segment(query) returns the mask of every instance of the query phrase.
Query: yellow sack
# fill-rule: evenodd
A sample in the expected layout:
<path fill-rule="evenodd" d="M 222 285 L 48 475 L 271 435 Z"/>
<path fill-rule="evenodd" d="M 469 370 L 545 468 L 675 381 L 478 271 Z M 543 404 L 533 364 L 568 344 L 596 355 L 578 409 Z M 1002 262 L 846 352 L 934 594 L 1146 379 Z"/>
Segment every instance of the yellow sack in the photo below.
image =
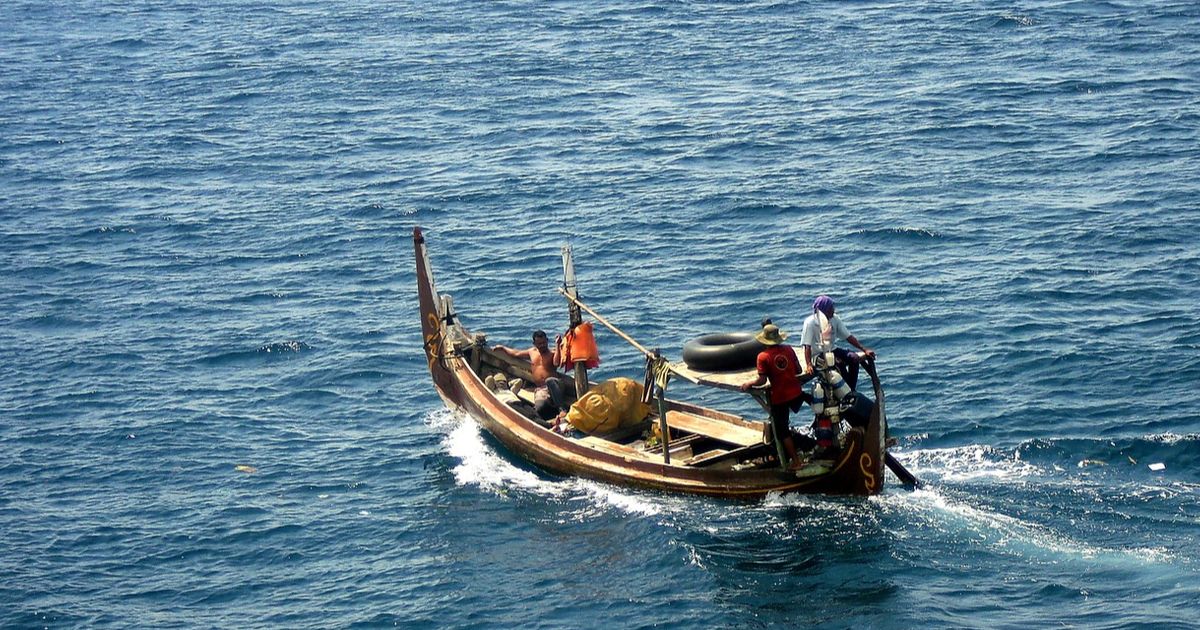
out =
<path fill-rule="evenodd" d="M 571 407 L 566 418 L 574 427 L 586 433 L 606 433 L 641 421 L 650 413 L 650 407 L 641 402 L 643 390 L 642 384 L 629 378 L 619 377 L 607 381 L 590 390 Z"/>

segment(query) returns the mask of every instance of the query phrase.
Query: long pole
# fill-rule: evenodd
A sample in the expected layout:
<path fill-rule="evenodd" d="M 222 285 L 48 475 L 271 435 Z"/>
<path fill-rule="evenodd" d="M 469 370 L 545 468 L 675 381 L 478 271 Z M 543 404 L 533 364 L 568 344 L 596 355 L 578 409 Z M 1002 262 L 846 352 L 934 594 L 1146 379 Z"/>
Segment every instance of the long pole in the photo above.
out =
<path fill-rule="evenodd" d="M 653 357 L 654 353 L 643 346 L 578 299 L 578 297 L 569 293 L 563 289 L 558 289 L 562 293 L 572 305 L 587 312 L 600 323 L 632 345 L 646 356 Z"/>
<path fill-rule="evenodd" d="M 922 485 L 918 478 L 909 471 L 890 453 L 886 453 L 885 458 L 885 462 L 888 468 L 905 484 L 919 489 Z"/>
<path fill-rule="evenodd" d="M 558 290 L 570 299 L 569 312 L 569 322 L 571 331 L 582 322 L 582 316 L 580 310 L 572 252 L 570 244 L 562 246 L 562 253 L 564 276 L 564 286 Z M 574 365 L 574 374 L 576 395 L 577 399 L 581 398 L 588 390 L 589 385 L 586 364 L 581 361 L 576 361 Z"/>

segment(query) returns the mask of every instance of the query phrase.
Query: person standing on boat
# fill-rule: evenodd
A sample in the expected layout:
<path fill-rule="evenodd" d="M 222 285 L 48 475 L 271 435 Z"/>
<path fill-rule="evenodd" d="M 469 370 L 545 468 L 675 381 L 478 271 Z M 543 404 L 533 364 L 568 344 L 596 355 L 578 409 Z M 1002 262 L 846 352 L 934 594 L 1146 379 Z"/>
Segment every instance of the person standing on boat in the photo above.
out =
<path fill-rule="evenodd" d="M 793 348 L 785 343 L 786 335 L 774 324 L 766 323 L 755 338 L 767 347 L 757 355 L 756 363 L 758 375 L 756 379 L 740 384 L 740 391 L 746 391 L 770 382 L 770 398 L 771 418 L 776 438 L 780 440 L 790 461 L 789 470 L 797 470 L 802 462 L 798 459 L 789 424 L 789 412 L 798 412 L 805 401 L 810 399 L 804 391 L 798 375 L 800 364 Z"/>
<path fill-rule="evenodd" d="M 523 351 L 500 345 L 495 346 L 494 350 L 505 354 L 515 359 L 529 361 L 531 374 L 535 388 L 534 407 L 540 418 L 547 421 L 556 418 L 565 406 L 562 382 L 555 369 L 561 364 L 561 338 L 556 339 L 556 347 L 552 352 L 549 347 L 547 334 L 541 330 L 535 330 L 532 335 L 533 347 Z"/>
<path fill-rule="evenodd" d="M 813 302 L 813 313 L 805 320 L 802 331 L 801 342 L 803 347 L 805 373 L 810 374 L 814 372 L 813 361 L 818 354 L 832 351 L 835 357 L 836 365 L 851 390 L 856 389 L 859 367 L 864 355 L 873 359 L 875 355 L 874 351 L 862 345 L 835 314 L 835 301 L 827 295 L 821 295 Z M 840 338 L 860 350 L 863 354 L 852 353 L 842 348 L 835 348 L 834 344 Z M 828 328 L 823 327 L 821 319 L 827 320 Z"/>

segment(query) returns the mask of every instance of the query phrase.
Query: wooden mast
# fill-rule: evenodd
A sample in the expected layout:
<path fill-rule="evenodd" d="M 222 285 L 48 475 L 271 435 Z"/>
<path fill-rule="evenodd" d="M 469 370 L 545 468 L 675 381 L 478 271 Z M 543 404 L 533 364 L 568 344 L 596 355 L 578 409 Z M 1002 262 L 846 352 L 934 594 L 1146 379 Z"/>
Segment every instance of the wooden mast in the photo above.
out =
<path fill-rule="evenodd" d="M 562 247 L 562 253 L 564 277 L 564 292 L 569 298 L 569 319 L 570 331 L 583 322 L 581 310 L 577 303 L 578 293 L 571 246 L 567 244 Z M 577 399 L 581 398 L 588 390 L 588 380 L 586 364 L 582 361 L 576 361 L 574 365 L 574 375 L 576 395 Z"/>

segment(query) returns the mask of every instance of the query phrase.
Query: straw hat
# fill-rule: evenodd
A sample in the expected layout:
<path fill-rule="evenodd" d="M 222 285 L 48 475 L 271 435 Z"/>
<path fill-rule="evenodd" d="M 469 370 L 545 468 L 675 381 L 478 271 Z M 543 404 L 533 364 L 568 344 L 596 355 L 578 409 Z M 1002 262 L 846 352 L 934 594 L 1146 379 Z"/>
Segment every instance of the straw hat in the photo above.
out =
<path fill-rule="evenodd" d="M 774 324 L 767 324 L 762 329 L 762 331 L 755 336 L 756 340 L 765 345 L 772 346 L 781 344 L 786 339 L 788 335 L 784 333 Z"/>

